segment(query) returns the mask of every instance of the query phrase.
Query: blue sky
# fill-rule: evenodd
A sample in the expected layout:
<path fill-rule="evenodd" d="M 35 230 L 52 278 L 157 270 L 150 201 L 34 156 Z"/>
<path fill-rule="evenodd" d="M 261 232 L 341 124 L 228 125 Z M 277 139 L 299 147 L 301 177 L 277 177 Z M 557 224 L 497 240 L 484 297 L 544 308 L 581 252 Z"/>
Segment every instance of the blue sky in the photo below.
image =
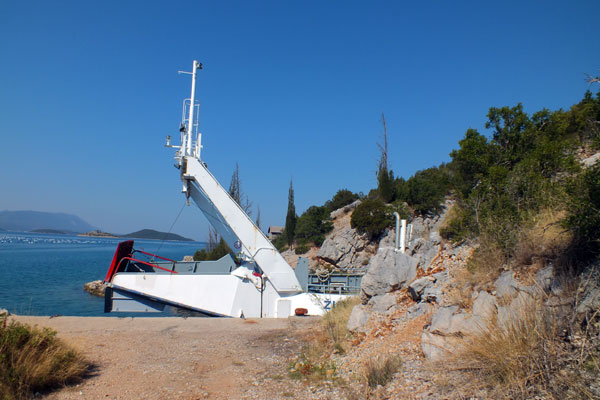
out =
<path fill-rule="evenodd" d="M 488 107 L 523 103 L 526 110 L 567 108 L 581 98 L 588 87 L 583 73 L 600 74 L 600 1 L 431 2 L 277 1 L 262 2 L 170 1 L 32 1 L 24 2 L 0 0 L 0 210 L 34 210 L 73 213 L 108 232 L 123 233 L 143 228 L 168 230 L 184 203 L 172 150 L 162 147 L 167 133 L 177 137 L 182 99 L 189 96 L 190 76 L 176 74 L 178 70 L 190 70 L 194 58 L 205 64 L 197 79 L 204 147 L 203 160 L 226 188 L 238 161 L 243 188 L 252 203 L 261 207 L 262 227 L 284 224 L 289 180 L 293 177 L 298 213 L 313 204 L 322 204 L 341 188 L 366 193 L 374 187 L 382 111 L 387 119 L 391 166 L 396 174 L 407 178 L 416 171 L 450 160 L 448 155 L 470 126 L 482 132 Z M 186 207 L 172 231 L 203 241 L 208 225 L 196 207 Z"/>

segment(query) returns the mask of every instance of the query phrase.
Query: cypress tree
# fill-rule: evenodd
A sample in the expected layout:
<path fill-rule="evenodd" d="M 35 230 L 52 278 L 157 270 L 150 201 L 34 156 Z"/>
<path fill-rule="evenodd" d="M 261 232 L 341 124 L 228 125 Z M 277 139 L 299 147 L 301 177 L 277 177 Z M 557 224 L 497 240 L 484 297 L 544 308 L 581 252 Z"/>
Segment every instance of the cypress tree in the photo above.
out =
<path fill-rule="evenodd" d="M 294 197 L 294 193 L 292 180 L 290 180 L 290 185 L 288 195 L 288 208 L 286 218 L 285 229 L 285 233 L 288 245 L 291 247 L 293 243 L 295 235 L 296 222 L 297 218 L 295 210 Z"/>

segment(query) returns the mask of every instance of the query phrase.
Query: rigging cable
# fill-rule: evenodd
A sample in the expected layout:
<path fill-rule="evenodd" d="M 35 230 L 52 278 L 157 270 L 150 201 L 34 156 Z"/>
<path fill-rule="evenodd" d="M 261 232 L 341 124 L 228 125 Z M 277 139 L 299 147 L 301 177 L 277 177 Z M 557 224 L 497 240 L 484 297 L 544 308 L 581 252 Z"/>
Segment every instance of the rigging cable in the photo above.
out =
<path fill-rule="evenodd" d="M 165 233 L 156 252 L 158 254 L 164 243 L 168 234 L 170 234 L 173 228 L 180 216 L 187 203 L 187 199 L 186 198 L 183 205 L 172 224 L 168 232 Z"/>

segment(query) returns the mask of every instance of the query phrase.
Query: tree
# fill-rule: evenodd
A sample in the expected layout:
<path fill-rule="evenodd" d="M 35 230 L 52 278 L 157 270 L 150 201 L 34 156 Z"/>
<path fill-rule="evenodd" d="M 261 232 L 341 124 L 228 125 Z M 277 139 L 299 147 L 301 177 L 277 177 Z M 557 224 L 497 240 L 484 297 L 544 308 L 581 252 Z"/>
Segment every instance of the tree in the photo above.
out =
<path fill-rule="evenodd" d="M 379 237 L 387 227 L 391 225 L 393 220 L 387 213 L 385 204 L 379 199 L 366 199 L 355 210 L 351 217 L 351 226 L 361 233 L 367 234 L 370 240 L 373 240 Z"/>
<path fill-rule="evenodd" d="M 326 202 L 324 206 L 330 211 L 334 211 L 343 207 L 350 204 L 359 198 L 359 195 L 352 192 L 346 189 L 341 189 L 334 195 L 332 199 Z"/>
<path fill-rule="evenodd" d="M 251 207 L 252 205 L 244 194 L 241 187 L 241 181 L 239 175 L 239 166 L 237 161 L 232 176 L 228 192 L 234 201 L 239 205 L 240 205 L 247 215 L 251 215 Z"/>
<path fill-rule="evenodd" d="M 378 164 L 377 178 L 379 195 L 384 202 L 388 203 L 393 201 L 395 192 L 393 172 L 388 167 L 388 147 L 386 123 L 384 114 L 382 112 L 383 136 L 383 144 L 377 143 L 377 145 L 380 151 L 380 158 Z"/>
<path fill-rule="evenodd" d="M 292 180 L 290 180 L 290 185 L 288 195 L 288 208 L 286 218 L 285 229 L 285 233 L 287 240 L 289 246 L 292 246 L 294 240 L 297 216 L 296 216 L 294 200 L 294 193 Z"/>
<path fill-rule="evenodd" d="M 260 206 L 257 206 L 257 213 L 256 222 L 255 220 L 256 225 L 259 229 L 259 230 L 261 229 L 260 224 L 261 226 L 261 217 Z"/>
<path fill-rule="evenodd" d="M 325 239 L 325 234 L 329 232 L 333 229 L 333 225 L 331 221 L 329 209 L 325 206 L 311 206 L 298 218 L 296 227 L 295 236 L 301 244 L 311 242 L 318 246 L 322 244 Z"/>

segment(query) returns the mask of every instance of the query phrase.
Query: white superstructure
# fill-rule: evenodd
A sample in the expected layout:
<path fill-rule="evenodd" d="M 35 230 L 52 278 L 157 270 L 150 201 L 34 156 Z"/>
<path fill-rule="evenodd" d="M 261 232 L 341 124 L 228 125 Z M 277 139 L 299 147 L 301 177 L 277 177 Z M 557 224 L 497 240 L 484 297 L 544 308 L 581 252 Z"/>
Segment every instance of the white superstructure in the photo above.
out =
<path fill-rule="evenodd" d="M 201 159 L 201 134 L 198 130 L 198 111 L 195 96 L 196 78 L 197 72 L 203 66 L 194 60 L 192 73 L 184 72 L 192 75 L 192 89 L 190 99 L 185 101 L 181 127 L 181 145 L 172 145 L 167 136 L 167 146 L 176 149 L 175 157 L 183 184 L 183 193 L 197 205 L 218 233 L 238 256 L 238 263 L 229 265 L 226 260 L 220 260 L 222 265 L 218 271 L 203 272 L 203 263 L 193 263 L 193 267 L 183 263 L 174 263 L 171 272 L 167 268 L 153 269 L 146 271 L 132 271 L 122 270 L 116 265 L 106 278 L 115 293 L 113 298 L 116 303 L 120 300 L 135 300 L 149 311 L 158 304 L 169 304 L 215 315 L 237 317 L 287 317 L 295 314 L 295 309 L 304 308 L 312 315 L 320 315 L 338 300 L 346 296 L 339 294 L 321 294 L 303 292 L 301 285 L 294 271 L 263 233 L 209 171 Z M 106 307 L 112 311 L 123 311 L 112 303 Z M 121 264 L 119 260 L 116 256 L 113 264 Z"/>

